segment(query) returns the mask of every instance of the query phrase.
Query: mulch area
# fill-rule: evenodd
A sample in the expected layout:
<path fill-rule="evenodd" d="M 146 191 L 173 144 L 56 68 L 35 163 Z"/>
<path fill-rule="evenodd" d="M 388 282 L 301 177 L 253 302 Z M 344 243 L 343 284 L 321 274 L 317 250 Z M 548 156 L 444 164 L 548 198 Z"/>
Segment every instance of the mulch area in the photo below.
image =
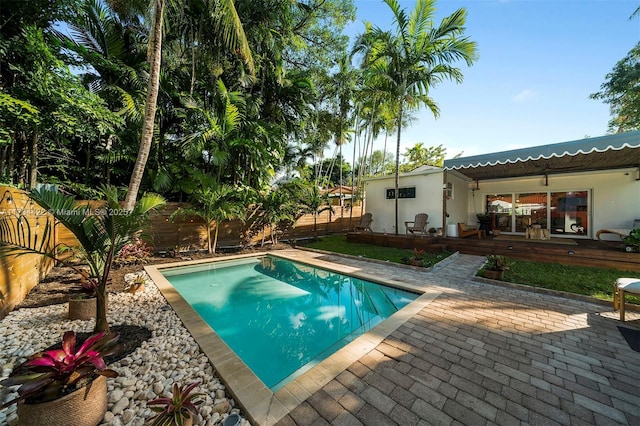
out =
<path fill-rule="evenodd" d="M 65 303 L 71 298 L 76 297 L 83 293 L 79 287 L 80 276 L 72 267 L 54 267 L 40 283 L 33 288 L 27 296 L 16 308 L 33 308 Z M 217 257 L 240 253 L 261 252 L 289 248 L 287 244 L 279 244 L 275 246 L 257 247 L 245 250 L 226 253 L 209 254 L 200 252 L 182 254 L 178 257 L 165 257 L 155 256 L 151 258 L 144 264 L 130 265 L 112 269 L 110 273 L 110 281 L 106 288 L 109 293 L 116 293 L 126 291 L 126 284 L 124 278 L 126 274 L 142 271 L 145 265 L 177 262 L 187 260 L 193 260 Z"/>

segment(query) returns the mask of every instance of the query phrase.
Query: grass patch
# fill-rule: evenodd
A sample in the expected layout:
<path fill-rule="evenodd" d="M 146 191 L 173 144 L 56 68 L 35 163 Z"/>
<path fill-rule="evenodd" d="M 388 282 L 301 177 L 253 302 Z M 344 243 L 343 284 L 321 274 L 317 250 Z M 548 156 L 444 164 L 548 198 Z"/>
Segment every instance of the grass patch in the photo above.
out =
<path fill-rule="evenodd" d="M 513 265 L 505 272 L 504 281 L 588 296 L 602 300 L 613 301 L 613 284 L 618 277 L 640 278 L 640 273 L 601 268 L 594 268 L 519 260 L 514 260 Z M 344 235 L 325 236 L 319 240 L 305 245 L 308 247 L 332 252 L 403 264 L 402 259 L 413 256 L 412 250 L 353 243 L 348 243 Z M 453 254 L 448 252 L 434 254 L 425 253 L 425 259 L 432 265 Z M 628 295 L 626 299 L 629 303 L 640 304 L 640 297 Z"/>
<path fill-rule="evenodd" d="M 305 247 L 366 258 L 379 260 L 402 264 L 402 259 L 413 257 L 413 250 L 377 246 L 366 244 L 352 243 L 348 243 L 345 235 L 333 235 L 324 237 L 316 241 L 305 245 Z M 433 265 L 444 259 L 452 254 L 451 252 L 445 252 L 441 253 L 424 253 L 423 257 L 426 265 Z"/>
<path fill-rule="evenodd" d="M 513 265 L 505 272 L 504 281 L 520 284 L 577 294 L 584 295 L 603 300 L 613 301 L 613 283 L 620 277 L 640 278 L 640 273 L 601 268 L 593 268 L 577 266 L 570 266 L 552 263 L 548 263 L 520 260 L 514 260 Z M 640 297 L 627 296 L 627 300 L 632 303 L 640 304 Z"/>

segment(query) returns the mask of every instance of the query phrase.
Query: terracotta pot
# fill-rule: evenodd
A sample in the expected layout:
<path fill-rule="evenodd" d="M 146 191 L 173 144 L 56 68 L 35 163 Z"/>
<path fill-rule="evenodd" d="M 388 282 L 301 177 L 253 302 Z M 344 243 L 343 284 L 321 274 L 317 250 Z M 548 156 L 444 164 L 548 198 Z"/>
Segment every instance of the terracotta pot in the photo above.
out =
<path fill-rule="evenodd" d="M 134 281 L 127 290 L 129 293 L 134 294 L 144 292 L 145 288 L 145 284 L 144 282 L 140 283 L 135 283 Z"/>
<path fill-rule="evenodd" d="M 423 259 L 417 260 L 412 259 L 411 261 L 410 259 L 410 264 L 413 266 L 423 266 Z"/>
<path fill-rule="evenodd" d="M 93 298 L 81 299 L 70 299 L 69 302 L 68 318 L 71 320 L 87 320 L 91 319 L 96 318 L 96 299 L 94 296 Z"/>
<path fill-rule="evenodd" d="M 484 270 L 484 275 L 486 278 L 498 280 L 502 280 L 504 276 L 505 271 L 501 270 L 498 271 L 494 270 Z"/>
<path fill-rule="evenodd" d="M 97 426 L 102 420 L 107 410 L 107 388 L 106 377 L 99 376 L 88 385 L 73 392 L 61 398 L 47 402 L 35 404 L 20 403 L 17 407 L 18 425 L 25 426 L 45 426 L 54 425 L 77 426 Z"/>

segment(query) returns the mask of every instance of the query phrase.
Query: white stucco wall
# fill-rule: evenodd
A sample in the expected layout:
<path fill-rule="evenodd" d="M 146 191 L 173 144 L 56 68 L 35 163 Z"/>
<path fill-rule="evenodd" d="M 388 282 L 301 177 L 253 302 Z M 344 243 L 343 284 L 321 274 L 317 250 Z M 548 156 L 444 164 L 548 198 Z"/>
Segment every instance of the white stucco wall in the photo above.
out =
<path fill-rule="evenodd" d="M 437 228 L 442 227 L 443 195 L 442 187 L 443 183 L 443 171 L 439 169 L 431 169 L 427 171 L 400 175 L 400 187 L 416 186 L 416 199 L 398 199 L 398 232 L 403 235 L 405 231 L 404 221 L 413 221 L 417 213 L 425 213 L 429 214 L 429 223 L 427 229 L 432 227 Z M 395 199 L 386 199 L 386 190 L 395 188 L 395 176 L 385 176 L 387 177 L 371 178 L 366 181 L 366 211 L 373 214 L 373 222 L 371 227 L 374 232 L 386 232 L 390 234 L 395 233 Z M 460 193 L 464 194 L 464 188 L 461 188 Z"/>
<path fill-rule="evenodd" d="M 604 228 L 631 228 L 634 219 L 640 219 L 640 181 L 636 180 L 638 173 L 638 169 L 621 169 L 613 171 L 587 172 L 570 174 L 550 175 L 546 187 L 544 176 L 479 182 L 479 189 L 475 189 L 476 182 L 468 182 L 467 187 L 469 206 L 467 213 L 467 223 L 476 223 L 475 214 L 484 212 L 485 195 L 505 193 L 578 191 L 583 190 L 591 191 L 591 198 L 588 237 L 594 238 L 597 231 Z"/>
<path fill-rule="evenodd" d="M 455 172 L 447 172 L 446 177 L 447 182 L 449 182 L 453 185 L 452 197 L 446 200 L 446 213 L 449 215 L 446 219 L 446 225 L 457 225 L 457 223 L 461 222 L 473 224 L 476 221 L 468 222 L 467 217 L 469 209 L 469 199 L 470 192 L 468 192 L 468 180 L 464 179 Z"/>

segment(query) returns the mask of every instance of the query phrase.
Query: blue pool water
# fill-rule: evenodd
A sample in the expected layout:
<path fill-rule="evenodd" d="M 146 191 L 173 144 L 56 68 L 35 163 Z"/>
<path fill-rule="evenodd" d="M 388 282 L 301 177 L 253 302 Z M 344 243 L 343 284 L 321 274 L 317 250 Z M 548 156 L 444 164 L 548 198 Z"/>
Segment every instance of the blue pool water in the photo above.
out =
<path fill-rule="evenodd" d="M 269 388 L 276 390 L 294 378 L 417 298 L 417 294 L 393 288 L 275 257 L 268 256 L 258 258 L 254 257 L 167 269 L 161 272 L 182 296 Z"/>

